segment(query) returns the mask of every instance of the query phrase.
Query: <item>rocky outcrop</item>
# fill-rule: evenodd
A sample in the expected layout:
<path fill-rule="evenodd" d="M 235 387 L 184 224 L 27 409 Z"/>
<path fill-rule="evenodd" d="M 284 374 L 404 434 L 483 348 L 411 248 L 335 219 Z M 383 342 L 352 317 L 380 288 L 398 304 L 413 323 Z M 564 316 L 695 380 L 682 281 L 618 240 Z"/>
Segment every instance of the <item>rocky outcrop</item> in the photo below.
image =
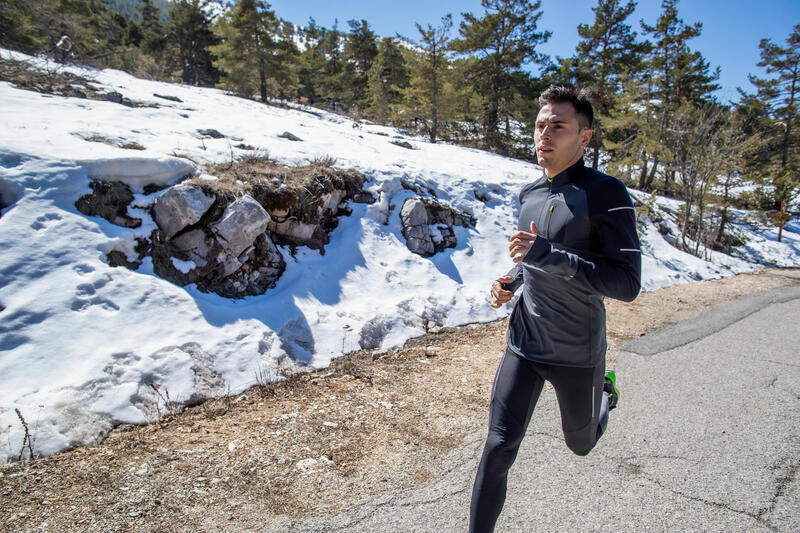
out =
<path fill-rule="evenodd" d="M 429 257 L 448 248 L 457 247 L 457 239 L 452 226 L 468 227 L 475 224 L 473 217 L 467 213 L 450 207 L 435 199 L 419 197 L 411 197 L 404 202 L 400 215 L 403 233 L 409 250 L 424 257 Z"/>
<path fill-rule="evenodd" d="M 277 244 L 308 246 L 322 250 L 329 239 L 328 234 L 338 223 L 337 216 L 352 213 L 345 203 L 359 191 L 365 179 L 360 174 L 343 171 L 324 170 L 330 174 L 312 174 L 294 187 L 287 187 L 282 179 L 274 177 L 251 189 L 252 194 L 223 187 L 216 191 L 201 181 L 185 181 L 160 191 L 154 187 L 142 191 L 147 195 L 157 195 L 148 209 L 147 199 L 139 200 L 137 207 L 149 210 L 156 228 L 149 236 L 123 240 L 106 255 L 110 265 L 138 269 L 146 256 L 151 258 L 155 274 L 180 286 L 195 284 L 200 290 L 231 298 L 262 294 L 274 286 L 287 266 Z M 88 216 L 100 216 L 117 225 L 130 228 L 139 227 L 143 222 L 128 215 L 128 208 L 135 198 L 129 186 L 119 181 L 91 181 L 92 194 L 81 197 L 75 205 Z"/>

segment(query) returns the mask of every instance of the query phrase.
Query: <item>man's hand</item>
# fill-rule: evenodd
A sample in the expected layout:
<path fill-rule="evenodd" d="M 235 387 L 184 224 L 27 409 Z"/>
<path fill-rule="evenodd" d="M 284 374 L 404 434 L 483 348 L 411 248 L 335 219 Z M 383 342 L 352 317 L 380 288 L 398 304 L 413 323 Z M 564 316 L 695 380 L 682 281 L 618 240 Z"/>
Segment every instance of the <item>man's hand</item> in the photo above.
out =
<path fill-rule="evenodd" d="M 518 263 L 522 261 L 533 245 L 538 233 L 535 223 L 532 220 L 530 226 L 531 232 L 519 231 L 511 236 L 509 248 L 511 257 L 514 263 Z"/>
<path fill-rule="evenodd" d="M 503 304 L 509 301 L 513 298 L 513 292 L 504 289 L 501 284 L 506 283 L 511 283 L 515 280 L 510 276 L 502 276 L 493 282 L 491 292 L 492 300 L 490 304 L 492 308 L 498 308 Z"/>

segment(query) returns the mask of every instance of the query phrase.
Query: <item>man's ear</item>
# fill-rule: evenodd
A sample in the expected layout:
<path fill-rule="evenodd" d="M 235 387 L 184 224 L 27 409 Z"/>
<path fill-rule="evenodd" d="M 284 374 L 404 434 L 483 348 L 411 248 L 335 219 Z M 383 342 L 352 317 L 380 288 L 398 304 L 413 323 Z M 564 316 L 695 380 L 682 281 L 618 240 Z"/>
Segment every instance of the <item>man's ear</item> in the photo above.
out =
<path fill-rule="evenodd" d="M 587 128 L 580 131 L 580 140 L 582 148 L 586 148 L 590 142 L 593 134 L 593 130 Z"/>

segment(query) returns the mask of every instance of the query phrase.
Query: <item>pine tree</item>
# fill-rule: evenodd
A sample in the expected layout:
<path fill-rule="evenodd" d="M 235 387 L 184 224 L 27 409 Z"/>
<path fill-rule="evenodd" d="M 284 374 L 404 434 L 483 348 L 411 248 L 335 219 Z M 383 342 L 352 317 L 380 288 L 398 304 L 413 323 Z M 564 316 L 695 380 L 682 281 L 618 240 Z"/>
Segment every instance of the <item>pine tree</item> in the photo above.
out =
<path fill-rule="evenodd" d="M 551 32 L 537 32 L 537 25 L 542 13 L 540 0 L 482 0 L 481 4 L 486 11 L 481 19 L 470 13 L 463 13 L 464 20 L 459 28 L 460 38 L 452 41 L 452 46 L 458 53 L 474 55 L 474 60 L 470 64 L 469 81 L 483 100 L 483 122 L 484 144 L 486 148 L 501 153 L 508 153 L 510 140 L 504 139 L 500 131 L 501 124 L 509 122 L 511 110 L 509 103 L 513 101 L 516 88 L 515 82 L 521 78 L 514 74 L 520 72 L 523 64 L 541 62 L 543 58 L 535 49 L 536 45 L 548 41 Z"/>
<path fill-rule="evenodd" d="M 374 32 L 370 29 L 367 21 L 363 19 L 359 21 L 353 20 L 348 21 L 350 29 L 345 41 L 344 53 L 348 68 L 348 77 L 350 82 L 352 98 L 351 104 L 355 104 L 361 108 L 365 107 L 367 96 L 368 74 L 373 62 L 378 54 L 377 38 Z"/>
<path fill-rule="evenodd" d="M 378 45 L 378 52 L 368 72 L 368 116 L 381 124 L 386 124 L 389 118 L 391 107 L 397 105 L 402 97 L 401 90 L 408 85 L 408 75 L 404 59 L 401 51 L 394 39 L 390 38 L 383 38 Z"/>
<path fill-rule="evenodd" d="M 301 29 L 300 33 L 304 42 L 303 51 L 299 54 L 296 65 L 297 83 L 297 99 L 302 103 L 313 105 L 317 104 L 322 98 L 322 82 L 327 62 L 322 45 L 327 29 L 323 27 L 319 27 L 314 19 L 310 18 L 307 26 Z"/>
<path fill-rule="evenodd" d="M 636 41 L 637 34 L 631 30 L 631 26 L 625 23 L 636 7 L 636 2 L 630 0 L 623 6 L 621 0 L 598 0 L 597 6 L 591 9 L 595 12 L 595 20 L 593 25 L 580 24 L 577 29 L 581 39 L 577 46 L 575 58 L 562 62 L 566 70 L 574 70 L 577 85 L 590 88 L 596 96 L 594 132 L 591 145 L 593 149 L 592 166 L 597 169 L 599 158 L 599 150 L 602 145 L 603 131 L 603 120 L 608 114 L 608 110 L 613 107 L 615 97 L 621 90 L 621 78 L 624 72 L 637 72 L 640 68 L 642 56 L 647 50 L 647 43 L 640 43 Z"/>
<path fill-rule="evenodd" d="M 143 0 L 138 9 L 142 19 L 141 23 L 142 37 L 140 47 L 144 52 L 159 59 L 167 47 L 166 31 L 160 17 L 161 13 L 159 8 L 154 5 L 152 0 Z"/>
<path fill-rule="evenodd" d="M 267 102 L 267 79 L 273 67 L 273 57 L 276 47 L 275 36 L 278 24 L 274 12 L 268 10 L 267 4 L 259 0 L 238 0 L 234 8 L 219 20 L 213 29 L 221 43 L 211 47 L 211 51 L 217 58 L 215 65 L 221 72 L 220 86 L 246 97 L 250 97 L 258 93 L 262 102 Z"/>
<path fill-rule="evenodd" d="M 0 46 L 18 50 L 29 53 L 39 52 L 45 45 L 46 41 L 46 35 L 41 25 L 37 23 L 36 12 L 29 9 L 25 0 L 5 0 L 0 8 Z"/>
<path fill-rule="evenodd" d="M 344 56 L 342 51 L 345 34 L 338 30 L 338 19 L 336 19 L 332 29 L 324 31 L 321 37 L 319 47 L 325 59 L 324 70 L 321 77 L 320 87 L 323 100 L 328 108 L 334 111 L 343 111 L 353 103 L 352 85 L 348 78 L 347 60 Z"/>
<path fill-rule="evenodd" d="M 711 93 L 719 87 L 714 82 L 719 76 L 719 67 L 711 73 L 709 64 L 700 52 L 691 50 L 687 45 L 687 41 L 700 35 L 702 30 L 702 23 L 696 23 L 690 26 L 678 17 L 677 0 L 663 0 L 661 14 L 655 25 L 642 24 L 644 31 L 652 36 L 653 42 L 646 66 L 648 76 L 646 82 L 649 86 L 647 105 L 654 106 L 660 118 L 658 142 L 664 142 L 673 116 L 683 100 L 699 105 L 707 101 Z M 664 195 L 671 195 L 675 174 L 675 168 L 668 168 L 664 176 Z M 662 161 L 656 157 L 654 164 L 654 171 Z"/>
<path fill-rule="evenodd" d="M 750 75 L 750 81 L 757 87 L 759 99 L 764 102 L 766 113 L 780 125 L 781 132 L 779 144 L 779 151 L 774 158 L 772 177 L 772 183 L 775 188 L 776 204 L 789 200 L 792 192 L 799 182 L 797 175 L 800 170 L 800 152 L 797 128 L 800 117 L 799 106 L 800 100 L 800 24 L 796 24 L 786 41 L 786 47 L 781 47 L 773 43 L 768 39 L 762 39 L 759 46 L 761 50 L 761 60 L 757 65 L 765 68 L 769 78 L 760 78 Z M 783 222 L 779 226 L 779 240 L 781 239 Z"/>
<path fill-rule="evenodd" d="M 447 55 L 450 31 L 452 27 L 452 14 L 442 17 L 439 27 L 434 27 L 429 24 L 424 28 L 419 24 L 415 24 L 420 35 L 420 42 L 414 43 L 418 49 L 408 49 L 404 51 L 408 61 L 410 77 L 408 87 L 403 90 L 403 99 L 401 104 L 395 107 L 395 115 L 398 121 L 406 126 L 423 132 L 433 144 L 441 137 L 442 124 L 451 118 L 453 93 L 453 87 L 449 80 L 449 59 Z"/>
<path fill-rule="evenodd" d="M 168 40 L 175 45 L 177 59 L 183 83 L 199 86 L 213 86 L 219 78 L 219 73 L 213 64 L 213 60 L 209 48 L 218 42 L 210 28 L 210 21 L 204 8 L 207 3 L 203 0 L 175 0 L 170 10 L 170 22 L 168 26 Z"/>

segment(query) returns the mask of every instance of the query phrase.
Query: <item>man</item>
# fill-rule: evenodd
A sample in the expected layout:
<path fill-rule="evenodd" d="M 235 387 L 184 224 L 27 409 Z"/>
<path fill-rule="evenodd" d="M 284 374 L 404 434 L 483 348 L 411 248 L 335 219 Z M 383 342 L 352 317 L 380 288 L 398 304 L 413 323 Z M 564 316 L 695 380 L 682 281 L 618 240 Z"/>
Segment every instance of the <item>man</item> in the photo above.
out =
<path fill-rule="evenodd" d="M 509 251 L 515 267 L 491 285 L 492 307 L 497 307 L 511 300 L 516 289 L 523 288 L 509 320 L 506 351 L 497 370 L 490 403 L 489 432 L 473 489 L 470 517 L 470 532 L 492 532 L 505 500 L 507 477 L 546 379 L 553 385 L 558 401 L 566 444 L 576 455 L 587 455 L 605 429 L 609 410 L 614 408 L 619 397 L 613 372 L 605 375 L 606 338 L 604 296 L 631 302 L 640 291 L 641 258 L 633 204 L 624 185 L 614 178 L 584 166 L 582 153 L 592 138 L 593 109 L 586 93 L 569 87 L 551 86 L 539 98 L 541 109 L 537 117 L 535 139 L 538 162 L 546 170 L 542 178 L 521 188 L 519 230 L 510 239 Z"/>

